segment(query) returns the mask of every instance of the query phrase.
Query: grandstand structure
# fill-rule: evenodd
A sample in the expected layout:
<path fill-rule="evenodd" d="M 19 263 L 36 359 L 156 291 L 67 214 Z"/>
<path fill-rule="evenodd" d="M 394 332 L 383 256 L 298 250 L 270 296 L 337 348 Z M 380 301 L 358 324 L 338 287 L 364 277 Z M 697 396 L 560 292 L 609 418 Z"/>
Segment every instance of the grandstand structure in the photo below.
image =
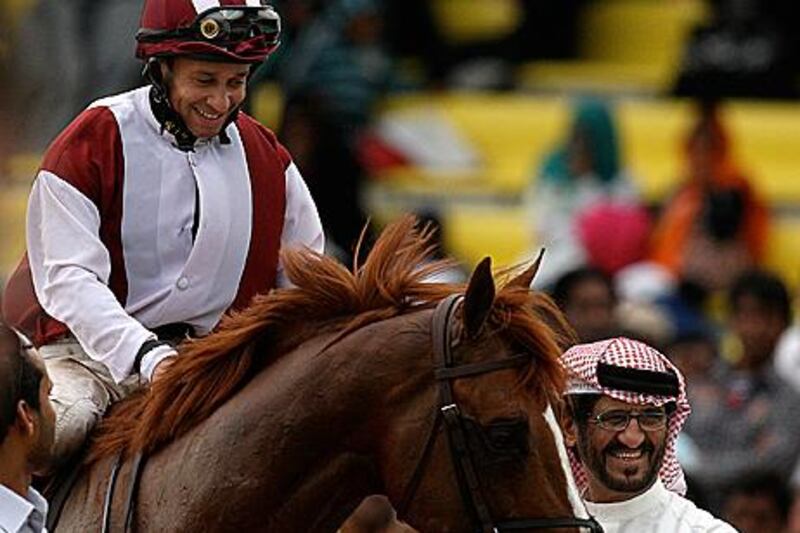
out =
<path fill-rule="evenodd" d="M 407 165 L 376 172 L 364 191 L 363 199 L 377 223 L 383 224 L 401 212 L 436 209 L 443 218 L 447 250 L 469 266 L 488 253 L 500 265 L 522 260 L 539 247 L 524 199 L 539 161 L 558 141 L 566 127 L 571 100 L 577 95 L 600 94 L 613 103 L 620 132 L 624 160 L 649 204 L 660 205 L 677 185 L 681 175 L 681 141 L 691 119 L 691 102 L 666 96 L 674 79 L 686 39 L 693 26 L 709 15 L 703 0 L 600 0 L 586 3 L 579 22 L 578 58 L 569 60 L 531 62 L 515 68 L 515 91 L 478 91 L 410 92 L 388 96 L 378 119 L 378 124 L 420 125 L 419 117 L 435 118 L 435 133 L 450 133 L 459 157 L 443 158 L 434 165 Z M 773 225 L 767 263 L 795 287 L 800 284 L 800 105 L 795 102 L 731 101 L 724 103 L 723 116 L 732 133 L 734 156 L 772 207 Z M 474 41 L 512 32 L 520 17 L 516 0 L 432 0 L 444 37 L 453 42 Z M 9 272 L 23 248 L 24 214 L 27 186 L 37 166 L 40 154 L 21 154 L 4 163 L 0 213 L 0 272 Z M 279 123 L 280 95 L 274 85 L 265 84 L 252 96 L 253 113 L 273 128 Z M 36 0 L 2 0 L 12 23 Z M 424 138 L 434 147 L 440 138 Z"/>
<path fill-rule="evenodd" d="M 567 125 L 570 99 L 563 97 L 524 95 L 451 94 L 436 96 L 416 94 L 392 99 L 384 113 L 388 116 L 435 114 L 450 122 L 477 154 L 477 164 L 471 169 L 428 169 L 405 167 L 389 170 L 374 178 L 365 195 L 371 209 L 382 222 L 404 211 L 438 209 L 444 221 L 446 246 L 460 259 L 471 265 L 488 252 L 501 264 L 520 260 L 538 247 L 530 216 L 524 204 L 524 192 L 534 178 L 537 162 L 556 144 Z M 738 101 L 725 104 L 723 112 L 732 134 L 736 159 L 772 208 L 773 222 L 767 261 L 768 266 L 778 270 L 794 285 L 800 280 L 800 106 L 792 103 Z M 648 204 L 661 204 L 678 184 L 682 174 L 682 139 L 691 122 L 691 103 L 684 100 L 627 98 L 618 101 L 615 107 L 623 152 L 630 171 Z"/>
<path fill-rule="evenodd" d="M 532 62 L 521 66 L 517 73 L 518 90 L 511 92 L 458 92 L 397 95 L 387 100 L 381 119 L 404 123 L 416 116 L 435 116 L 458 132 L 459 142 L 473 148 L 475 165 L 428 168 L 410 166 L 387 170 L 375 176 L 364 197 L 379 221 L 386 221 L 402 211 L 438 209 L 444 222 L 446 247 L 468 265 L 489 253 L 499 264 L 509 264 L 533 255 L 538 246 L 530 214 L 524 204 L 524 192 L 534 178 L 538 161 L 558 142 L 566 129 L 571 99 L 580 95 L 602 95 L 614 104 L 624 160 L 647 202 L 658 207 L 677 186 L 682 176 L 682 141 L 692 119 L 692 101 L 667 96 L 676 75 L 684 44 L 692 27 L 709 15 L 702 1 L 606 0 L 589 3 L 580 17 L 579 59 Z M 791 101 L 777 102 L 737 100 L 724 103 L 721 111 L 732 136 L 734 157 L 770 205 L 773 217 L 767 263 L 796 288 L 800 279 L 800 104 Z M 438 0 L 440 15 L 452 17 L 443 24 L 452 39 L 480 38 L 494 31 L 509 31 L 510 7 L 488 15 L 501 1 Z"/>

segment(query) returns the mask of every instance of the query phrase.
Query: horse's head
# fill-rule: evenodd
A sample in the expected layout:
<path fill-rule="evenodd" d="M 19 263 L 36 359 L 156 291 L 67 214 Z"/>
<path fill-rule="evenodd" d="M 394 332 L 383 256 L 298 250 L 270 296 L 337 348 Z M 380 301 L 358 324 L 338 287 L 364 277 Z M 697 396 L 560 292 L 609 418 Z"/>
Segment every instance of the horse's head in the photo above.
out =
<path fill-rule="evenodd" d="M 464 296 L 454 295 L 441 301 L 430 316 L 432 357 L 429 393 L 400 418 L 404 431 L 389 431 L 395 453 L 389 453 L 383 475 L 389 492 L 398 506 L 401 517 L 422 531 L 490 531 L 498 527 L 573 527 L 580 522 L 567 520 L 575 515 L 586 516 L 577 499 L 558 427 L 550 403 L 560 395 L 561 375 L 556 361 L 559 347 L 553 326 L 564 325 L 549 301 L 532 296 L 528 288 L 537 264 L 496 293 L 488 258 L 475 269 Z"/>

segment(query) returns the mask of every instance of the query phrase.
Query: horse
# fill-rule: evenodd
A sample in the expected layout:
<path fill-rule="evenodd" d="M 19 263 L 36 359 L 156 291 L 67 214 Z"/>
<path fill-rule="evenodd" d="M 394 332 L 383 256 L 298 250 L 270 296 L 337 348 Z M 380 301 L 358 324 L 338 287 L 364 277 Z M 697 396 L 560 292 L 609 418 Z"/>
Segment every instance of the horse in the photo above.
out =
<path fill-rule="evenodd" d="M 537 527 L 561 527 L 573 532 L 588 519 L 571 477 L 554 410 L 565 382 L 558 356 L 572 334 L 563 317 L 548 296 L 529 290 L 537 265 L 498 274 L 506 282 L 497 289 L 488 257 L 475 268 L 466 287 L 428 281 L 447 264 L 431 261 L 430 232 L 405 216 L 382 232 L 365 262 L 349 269 L 330 258 L 307 250 L 287 250 L 281 257 L 292 286 L 258 296 L 246 310 L 226 316 L 212 335 L 184 342 L 175 361 L 158 381 L 114 406 L 93 435 L 90 452 L 58 517 L 57 531 L 127 530 L 126 517 L 137 532 L 230 531 L 333 532 L 367 495 L 384 493 L 408 525 L 421 531 L 483 531 Z M 109 488 L 113 465 L 119 465 L 116 495 Z M 135 474 L 135 457 L 144 457 L 140 474 Z"/>

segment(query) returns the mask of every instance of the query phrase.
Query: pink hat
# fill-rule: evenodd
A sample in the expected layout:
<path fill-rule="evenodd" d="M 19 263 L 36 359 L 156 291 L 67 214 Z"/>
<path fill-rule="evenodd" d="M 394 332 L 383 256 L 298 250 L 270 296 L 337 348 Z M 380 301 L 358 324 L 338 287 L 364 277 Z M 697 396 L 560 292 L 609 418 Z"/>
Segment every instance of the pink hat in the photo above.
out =
<path fill-rule="evenodd" d="M 626 202 L 602 201 L 590 205 L 579 213 L 576 219 L 576 229 L 591 264 L 604 271 L 609 275 L 613 275 L 622 268 L 640 260 L 645 256 L 651 223 L 647 211 L 638 204 Z"/>

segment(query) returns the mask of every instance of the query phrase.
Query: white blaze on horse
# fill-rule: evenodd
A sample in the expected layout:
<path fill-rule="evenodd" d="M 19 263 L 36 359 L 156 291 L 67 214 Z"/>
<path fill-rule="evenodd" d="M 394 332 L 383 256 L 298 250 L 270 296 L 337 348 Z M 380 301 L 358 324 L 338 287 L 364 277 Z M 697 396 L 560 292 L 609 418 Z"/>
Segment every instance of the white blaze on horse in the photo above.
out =
<path fill-rule="evenodd" d="M 418 232 L 409 216 L 384 231 L 366 262 L 352 273 L 332 259 L 306 251 L 286 251 L 283 262 L 295 286 L 258 297 L 247 311 L 225 318 L 215 334 L 183 344 L 180 356 L 153 387 L 115 406 L 95 436 L 90 457 L 59 517 L 60 531 L 99 531 L 103 526 L 103 503 L 109 493 L 109 473 L 118 454 L 124 457 L 106 521 L 112 530 L 123 530 L 127 502 L 131 502 L 132 529 L 139 531 L 262 531 L 279 532 L 334 531 L 368 494 L 385 493 L 404 521 L 421 531 L 463 531 L 531 527 L 576 529 L 591 524 L 570 492 L 571 479 L 564 468 L 561 436 L 552 425 L 552 409 L 562 392 L 563 376 L 557 358 L 570 330 L 548 297 L 529 291 L 535 265 L 497 290 L 487 259 L 476 268 L 467 287 L 425 282 L 443 263 L 427 263 L 426 231 Z M 141 453 L 145 459 L 138 484 L 130 485 L 132 458 Z M 132 485 L 135 497 L 125 498 Z"/>

